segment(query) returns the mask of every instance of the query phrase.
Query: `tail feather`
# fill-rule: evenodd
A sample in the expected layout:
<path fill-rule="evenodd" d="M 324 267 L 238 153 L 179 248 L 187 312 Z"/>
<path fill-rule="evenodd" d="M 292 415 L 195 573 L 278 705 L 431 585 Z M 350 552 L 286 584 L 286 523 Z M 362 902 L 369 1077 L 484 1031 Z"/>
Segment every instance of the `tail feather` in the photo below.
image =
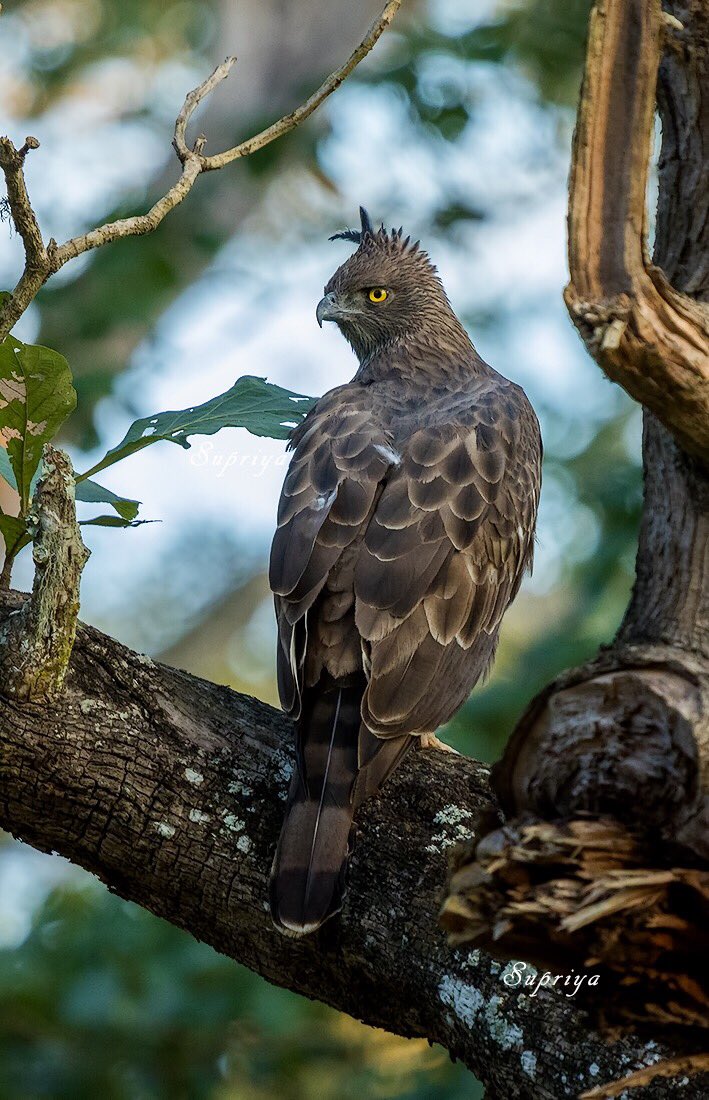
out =
<path fill-rule="evenodd" d="M 354 811 L 359 804 L 377 789 L 401 757 L 406 747 L 395 742 L 380 742 L 382 759 L 372 736 L 361 727 L 360 706 L 365 682 L 358 678 L 357 683 L 321 684 L 305 693 L 302 714 L 297 726 L 298 744 L 297 761 L 284 821 L 271 875 L 270 901 L 274 923 L 284 933 L 296 936 L 312 933 L 341 908 Z M 361 737 L 367 735 L 367 759 L 363 760 Z"/>

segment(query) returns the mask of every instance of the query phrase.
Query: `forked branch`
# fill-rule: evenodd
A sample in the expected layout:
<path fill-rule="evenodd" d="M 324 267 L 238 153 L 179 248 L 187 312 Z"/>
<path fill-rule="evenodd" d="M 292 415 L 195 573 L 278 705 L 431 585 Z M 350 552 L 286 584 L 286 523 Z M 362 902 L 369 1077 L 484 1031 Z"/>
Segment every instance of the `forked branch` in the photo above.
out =
<path fill-rule="evenodd" d="M 27 148 L 36 148 L 36 139 L 28 138 L 23 149 L 16 149 L 8 137 L 0 138 L 0 166 L 5 176 L 11 215 L 25 246 L 25 267 L 12 295 L 0 311 L 0 339 L 4 338 L 27 308 L 44 283 L 68 261 L 88 251 L 127 237 L 147 234 L 155 230 L 169 213 L 184 200 L 201 173 L 220 169 L 238 159 L 248 156 L 291 131 L 311 115 L 322 102 L 332 94 L 370 51 L 398 11 L 402 0 L 389 0 L 381 14 L 370 27 L 361 42 L 344 64 L 328 76 L 318 90 L 296 109 L 253 137 L 222 153 L 207 156 L 202 153 L 206 139 L 201 135 L 189 148 L 186 136 L 187 127 L 196 109 L 228 75 L 236 59 L 230 56 L 200 85 L 187 95 L 177 118 L 173 143 L 182 166 L 180 178 L 153 206 L 147 213 L 106 223 L 59 245 L 53 239 L 45 245 L 26 188 L 22 165 Z"/>

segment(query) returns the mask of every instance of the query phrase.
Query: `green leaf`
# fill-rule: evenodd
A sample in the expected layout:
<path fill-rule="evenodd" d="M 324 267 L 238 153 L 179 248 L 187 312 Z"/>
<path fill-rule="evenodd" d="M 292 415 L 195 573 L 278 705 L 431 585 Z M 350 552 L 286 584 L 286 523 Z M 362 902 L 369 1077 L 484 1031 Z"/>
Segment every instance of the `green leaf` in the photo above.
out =
<path fill-rule="evenodd" d="M 0 430 L 7 441 L 7 449 L 21 499 L 21 512 L 26 513 L 31 493 L 31 482 L 40 462 L 43 444 L 52 439 L 60 426 L 76 406 L 76 396 L 68 363 L 59 353 L 39 345 L 27 345 L 9 336 L 0 345 Z"/>
<path fill-rule="evenodd" d="M 0 515 L 0 529 L 6 548 L 6 558 L 13 559 L 20 550 L 32 540 L 27 532 L 25 522 L 22 518 L 5 515 Z"/>
<path fill-rule="evenodd" d="M 0 475 L 13 489 L 17 489 L 17 484 L 15 476 L 8 454 L 4 447 L 0 445 Z"/>
<path fill-rule="evenodd" d="M 86 479 L 76 484 L 76 500 L 91 503 L 110 503 L 121 518 L 127 521 L 133 521 L 137 516 L 141 502 L 119 496 L 109 489 L 92 480 Z"/>
<path fill-rule="evenodd" d="M 123 518 L 117 515 L 101 515 L 85 521 L 80 521 L 80 526 L 89 526 L 93 525 L 97 526 L 117 528 L 122 528 L 135 527 L 149 523 L 160 522 L 156 520 L 131 520 Z"/>
<path fill-rule="evenodd" d="M 178 411 L 168 411 L 134 421 L 120 444 L 108 452 L 102 460 L 85 473 L 77 476 L 79 482 L 159 440 L 167 440 L 186 448 L 190 446 L 188 439 L 191 435 L 211 435 L 226 427 L 245 427 L 255 435 L 286 439 L 292 427 L 300 422 L 314 403 L 315 399 L 295 393 L 257 377 L 243 376 L 226 392 L 201 405 Z"/>

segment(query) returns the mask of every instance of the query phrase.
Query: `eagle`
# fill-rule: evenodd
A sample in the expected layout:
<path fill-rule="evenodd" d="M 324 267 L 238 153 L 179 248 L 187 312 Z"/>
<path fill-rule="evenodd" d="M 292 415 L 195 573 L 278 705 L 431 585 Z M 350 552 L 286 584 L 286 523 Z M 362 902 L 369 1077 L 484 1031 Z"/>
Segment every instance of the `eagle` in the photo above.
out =
<path fill-rule="evenodd" d="M 359 246 L 329 280 L 316 312 L 317 322 L 334 321 L 353 349 L 360 364 L 351 382 L 326 392 L 289 437 L 292 457 L 281 494 L 269 568 L 278 628 L 277 672 L 281 706 L 295 721 L 296 761 L 270 882 L 271 914 L 277 929 L 292 937 L 312 933 L 341 909 L 355 811 L 380 787 L 414 745 L 443 748 L 434 733 L 456 713 L 493 662 L 502 618 L 532 561 L 541 476 L 542 445 L 538 420 L 523 390 L 483 362 L 452 308 L 436 270 L 422 247 L 398 230 L 375 229 L 365 209 L 360 208 L 361 229 L 334 234 Z"/>

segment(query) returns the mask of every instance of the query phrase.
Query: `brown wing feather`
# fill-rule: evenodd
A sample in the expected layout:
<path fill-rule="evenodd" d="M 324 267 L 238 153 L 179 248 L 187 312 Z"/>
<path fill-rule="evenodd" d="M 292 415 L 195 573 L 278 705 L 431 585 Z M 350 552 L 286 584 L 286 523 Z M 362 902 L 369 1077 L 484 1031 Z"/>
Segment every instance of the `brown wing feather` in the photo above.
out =
<path fill-rule="evenodd" d="M 541 450 L 538 426 L 526 399 L 516 387 L 498 382 L 453 424 L 418 429 L 401 447 L 402 465 L 390 473 L 365 535 L 355 569 L 356 625 L 369 644 L 369 682 L 363 701 L 363 721 L 382 738 L 433 731 L 455 713 L 493 660 L 501 619 L 531 562 L 540 477 L 539 468 Z"/>
<path fill-rule="evenodd" d="M 353 623 L 353 601 L 350 596 L 350 614 L 336 631 L 326 630 L 322 636 L 308 638 L 307 616 L 347 549 L 363 534 L 381 483 L 392 463 L 390 435 L 378 424 L 371 410 L 371 395 L 360 385 L 349 385 L 335 389 L 321 399 L 292 436 L 294 452 L 283 487 L 278 514 L 278 526 L 272 543 L 269 578 L 275 598 L 279 638 L 277 659 L 279 690 L 284 710 L 298 718 L 307 668 L 312 670 L 323 666 L 323 651 L 340 649 L 349 672 L 353 663 L 361 667 L 360 643 Z M 337 618 L 337 602 L 327 598 L 325 613 Z"/>

